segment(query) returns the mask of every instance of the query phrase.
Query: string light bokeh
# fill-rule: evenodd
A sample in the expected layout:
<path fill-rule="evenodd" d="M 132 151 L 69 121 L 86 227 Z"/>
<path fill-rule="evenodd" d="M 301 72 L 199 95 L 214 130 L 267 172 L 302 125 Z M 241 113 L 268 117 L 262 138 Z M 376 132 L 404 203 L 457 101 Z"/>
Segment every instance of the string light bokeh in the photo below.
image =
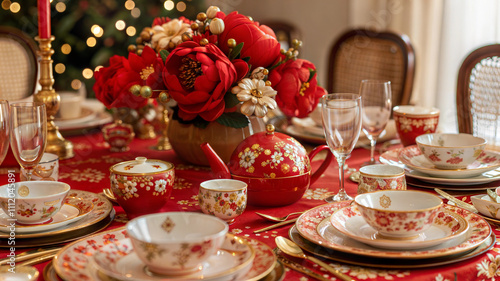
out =
<path fill-rule="evenodd" d="M 194 19 L 198 11 L 204 11 L 206 7 L 203 0 L 162 0 L 158 1 L 122 0 L 51 0 L 51 11 L 52 33 L 56 39 L 53 43 L 55 53 L 52 57 L 54 65 L 55 90 L 78 90 L 85 86 L 89 96 L 93 96 L 92 88 L 94 72 L 107 63 L 113 54 L 127 56 L 127 46 L 134 43 L 137 35 L 143 28 L 151 25 L 155 17 L 169 17 L 173 18 L 181 16 Z M 3 25 L 14 26 L 33 38 L 37 35 L 37 0 L 1 0 L 0 16 Z"/>

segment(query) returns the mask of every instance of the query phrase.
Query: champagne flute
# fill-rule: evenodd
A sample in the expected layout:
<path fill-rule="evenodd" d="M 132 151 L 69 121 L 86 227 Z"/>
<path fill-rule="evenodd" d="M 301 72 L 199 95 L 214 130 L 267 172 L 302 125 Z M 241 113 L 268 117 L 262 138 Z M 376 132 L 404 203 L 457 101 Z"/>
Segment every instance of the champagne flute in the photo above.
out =
<path fill-rule="evenodd" d="M 26 172 L 26 180 L 30 181 L 33 170 L 38 164 L 43 155 L 46 146 L 47 124 L 46 108 L 44 103 L 15 103 L 11 105 L 10 139 L 12 151 L 17 161 Z"/>
<path fill-rule="evenodd" d="M 360 94 L 363 100 L 362 121 L 362 130 L 370 141 L 371 152 L 369 161 L 363 164 L 363 166 L 378 163 L 375 159 L 374 155 L 375 153 L 376 143 L 381 133 L 382 133 L 386 126 L 390 117 L 392 105 L 391 98 L 392 93 L 391 90 L 391 81 L 371 80 L 362 80 L 360 88 Z"/>
<path fill-rule="evenodd" d="M 0 100 L 0 163 L 1 165 L 6 156 L 9 145 L 9 106 L 8 101 L 4 100 Z"/>
<path fill-rule="evenodd" d="M 327 144 L 337 160 L 339 167 L 339 192 L 334 196 L 330 196 L 324 200 L 328 202 L 335 202 L 354 199 L 346 193 L 344 187 L 344 167 L 346 159 L 349 157 L 359 137 L 361 129 L 361 117 L 362 107 L 361 96 L 349 93 L 340 93 L 338 94 L 331 94 L 325 95 L 321 98 L 323 127 L 325 134 Z"/>

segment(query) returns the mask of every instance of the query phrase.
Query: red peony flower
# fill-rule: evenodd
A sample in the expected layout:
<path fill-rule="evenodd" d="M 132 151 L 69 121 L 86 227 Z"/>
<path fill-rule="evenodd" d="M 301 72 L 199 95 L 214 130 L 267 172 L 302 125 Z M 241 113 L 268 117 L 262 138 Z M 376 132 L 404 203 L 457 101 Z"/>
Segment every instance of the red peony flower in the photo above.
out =
<path fill-rule="evenodd" d="M 327 92 L 323 88 L 317 85 L 316 72 L 310 79 L 311 71 L 316 71 L 314 64 L 306 60 L 300 59 L 289 60 L 272 70 L 269 75 L 269 79 L 273 88 L 278 92 L 276 99 L 278 106 L 285 115 L 292 117 L 296 117 L 303 118 L 308 116 L 315 108 L 319 100 Z"/>
<path fill-rule="evenodd" d="M 166 71 L 163 76 L 163 80 L 168 90 L 171 97 L 177 102 L 179 109 L 178 116 L 185 121 L 193 120 L 196 116 L 200 116 L 205 120 L 210 122 L 216 120 L 224 112 L 225 108 L 224 95 L 231 89 L 232 85 L 241 79 L 248 71 L 248 65 L 242 60 L 238 59 L 231 62 L 228 58 L 218 47 L 213 44 L 208 44 L 202 47 L 198 43 L 189 41 L 181 44 L 170 53 L 165 62 L 165 67 Z"/>
<path fill-rule="evenodd" d="M 273 31 L 268 27 L 252 21 L 247 16 L 233 12 L 224 17 L 225 30 L 219 35 L 219 46 L 224 53 L 229 54 L 229 48 L 227 44 L 228 39 L 234 39 L 237 44 L 244 42 L 240 55 L 241 58 L 250 57 L 249 63 L 253 69 L 260 66 L 267 68 L 271 66 L 276 61 L 280 54 L 280 45 Z"/>

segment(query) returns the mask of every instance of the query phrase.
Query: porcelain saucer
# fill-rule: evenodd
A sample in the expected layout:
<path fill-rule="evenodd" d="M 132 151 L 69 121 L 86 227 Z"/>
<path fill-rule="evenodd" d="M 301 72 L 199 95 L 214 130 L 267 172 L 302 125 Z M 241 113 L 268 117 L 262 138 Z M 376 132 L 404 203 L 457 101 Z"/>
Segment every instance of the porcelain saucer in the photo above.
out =
<path fill-rule="evenodd" d="M 30 225 L 15 224 L 15 232 L 20 234 L 27 233 L 31 233 L 48 231 L 56 228 L 61 227 L 80 220 L 89 214 L 93 209 L 93 203 L 90 201 L 86 201 L 80 198 L 74 197 L 67 197 L 65 200 L 65 204 L 61 208 L 61 210 L 54 215 L 49 223 Z M 3 232 L 8 233 L 12 231 L 11 221 L 9 220 L 12 218 L 0 209 L 0 231 Z"/>
<path fill-rule="evenodd" d="M 399 160 L 405 165 L 410 168 L 434 177 L 458 179 L 475 177 L 487 172 L 494 170 L 500 167 L 500 153 L 489 151 L 484 151 L 482 155 L 475 161 L 464 169 L 446 170 L 436 168 L 421 152 L 417 145 L 402 148 L 399 153 Z"/>
<path fill-rule="evenodd" d="M 156 274 L 150 271 L 146 265 L 141 261 L 133 249 L 130 239 L 124 240 L 120 245 L 114 244 L 108 245 L 103 247 L 93 254 L 92 261 L 94 266 L 101 272 L 108 276 L 122 280 L 135 280 L 139 281 L 144 280 L 194 280 L 198 279 L 213 280 L 223 277 L 229 277 L 229 279 L 237 280 L 245 275 L 250 269 L 255 256 L 255 252 L 251 246 L 243 239 L 228 235 L 222 247 L 217 253 L 211 257 L 202 265 L 202 269 L 191 274 L 170 276 Z"/>
<path fill-rule="evenodd" d="M 358 241 L 374 247 L 389 249 L 400 249 L 404 250 L 413 249 L 421 249 L 431 247 L 452 239 L 464 236 L 467 232 L 469 226 L 467 221 L 458 214 L 444 210 L 439 212 L 434 220 L 434 223 L 426 230 L 420 234 L 417 238 L 408 240 L 406 239 L 392 239 L 380 236 L 376 230 L 366 223 L 356 206 L 349 206 L 340 209 L 331 215 L 330 220 L 333 227 L 343 234 Z"/>

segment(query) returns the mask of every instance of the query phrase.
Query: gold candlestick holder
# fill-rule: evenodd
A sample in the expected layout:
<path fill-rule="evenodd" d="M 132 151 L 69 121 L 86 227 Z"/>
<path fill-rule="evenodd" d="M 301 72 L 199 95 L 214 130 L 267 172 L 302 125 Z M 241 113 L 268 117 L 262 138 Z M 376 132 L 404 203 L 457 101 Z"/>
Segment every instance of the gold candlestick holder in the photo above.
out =
<path fill-rule="evenodd" d="M 43 102 L 46 106 L 47 116 L 47 143 L 44 151 L 58 155 L 60 159 L 65 159 L 74 157 L 73 144 L 62 136 L 54 122 L 54 117 L 59 109 L 60 101 L 60 97 L 53 88 L 54 81 L 52 68 L 53 62 L 51 58 L 55 51 L 51 48 L 51 43 L 56 38 L 52 35 L 51 38 L 40 38 L 36 35 L 35 40 L 39 42 L 40 68 L 40 78 L 39 82 L 42 88 L 39 92 L 34 95 L 34 102 Z"/>
<path fill-rule="evenodd" d="M 162 105 L 163 108 L 162 113 L 162 123 L 163 127 L 162 130 L 162 134 L 159 138 L 157 143 L 153 148 L 157 150 L 163 150 L 161 151 L 173 149 L 172 148 L 168 137 L 169 113 L 168 111 L 167 102 L 170 100 L 166 99 L 158 98 L 158 102 Z"/>

